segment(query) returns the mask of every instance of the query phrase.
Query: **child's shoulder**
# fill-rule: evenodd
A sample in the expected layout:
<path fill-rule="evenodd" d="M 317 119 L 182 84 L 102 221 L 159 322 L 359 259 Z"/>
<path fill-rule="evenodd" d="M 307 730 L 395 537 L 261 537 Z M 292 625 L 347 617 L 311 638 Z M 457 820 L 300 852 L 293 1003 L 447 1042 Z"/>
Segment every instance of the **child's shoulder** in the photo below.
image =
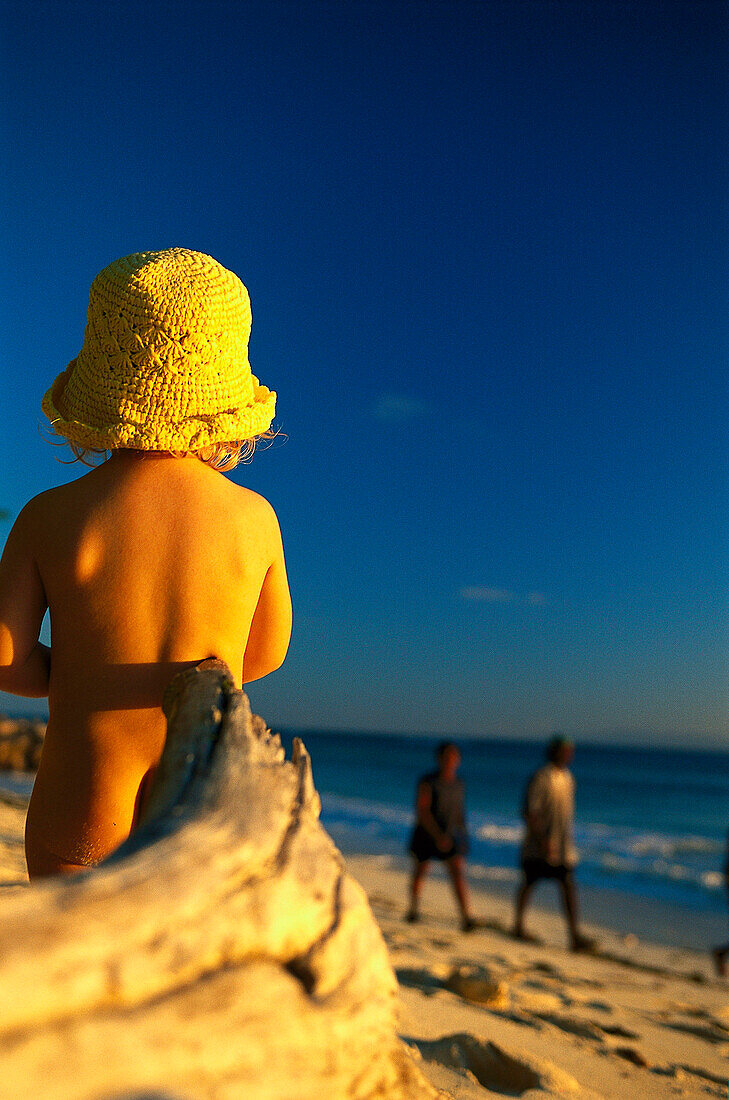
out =
<path fill-rule="evenodd" d="M 21 509 L 14 520 L 7 539 L 6 552 L 13 551 L 22 555 L 35 555 L 37 549 L 47 538 L 49 530 L 55 530 L 54 517 L 63 514 L 64 508 L 58 489 L 53 488 L 44 491 L 31 498 Z"/>
<path fill-rule="evenodd" d="M 265 531 L 279 532 L 279 521 L 273 505 L 262 495 L 248 488 L 229 482 L 240 513 L 247 522 L 254 522 Z"/>
<path fill-rule="evenodd" d="M 62 508 L 68 499 L 67 485 L 60 485 L 42 491 L 30 499 L 19 512 L 13 526 L 18 529 L 30 530 L 45 519 L 49 514 Z"/>
<path fill-rule="evenodd" d="M 88 493 L 86 482 L 95 472 L 91 470 L 86 474 L 65 483 L 43 490 L 28 501 L 19 514 L 16 522 L 32 523 L 45 520 L 49 515 L 66 513 L 74 500 L 79 499 Z"/>
<path fill-rule="evenodd" d="M 242 507 L 247 507 L 258 512 L 262 515 L 266 515 L 275 516 L 275 511 L 271 503 L 262 495 L 244 486 L 228 481 L 233 493 L 234 493 Z"/>
<path fill-rule="evenodd" d="M 51 543 L 56 546 L 62 532 L 67 530 L 74 511 L 67 484 L 44 490 L 33 497 L 23 506 L 15 519 L 8 539 L 22 552 L 35 555 Z"/>
<path fill-rule="evenodd" d="M 64 529 L 68 529 L 74 518 L 78 518 L 88 513 L 103 490 L 103 464 L 87 470 L 82 474 L 58 485 L 43 490 L 29 500 L 18 514 L 14 527 L 30 535 L 37 534 L 46 539 L 49 529 L 58 532 Z"/>

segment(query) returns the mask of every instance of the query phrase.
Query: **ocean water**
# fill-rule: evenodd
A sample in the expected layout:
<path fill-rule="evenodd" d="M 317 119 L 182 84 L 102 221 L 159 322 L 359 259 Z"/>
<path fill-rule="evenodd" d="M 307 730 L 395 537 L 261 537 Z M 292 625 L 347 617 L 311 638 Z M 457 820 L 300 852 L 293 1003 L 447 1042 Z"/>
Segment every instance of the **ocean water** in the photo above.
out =
<path fill-rule="evenodd" d="M 723 913 L 727 909 L 723 870 L 729 824 L 729 753 L 579 745 L 571 768 L 576 780 L 575 840 L 581 857 L 576 876 L 581 885 L 616 890 L 637 898 L 663 902 L 706 913 Z M 307 731 L 299 733 L 311 755 L 314 779 L 322 799 L 322 822 L 343 851 L 403 855 L 413 823 L 413 806 L 417 777 L 433 769 L 435 740 L 424 737 Z M 522 828 L 519 812 L 527 779 L 545 758 L 542 744 L 495 740 L 463 741 L 460 773 L 466 784 L 467 817 L 471 842 L 469 862 L 471 876 L 515 882 Z M 288 753 L 295 730 L 281 734 Z"/>
<path fill-rule="evenodd" d="M 581 857 L 576 873 L 578 884 L 631 897 L 639 907 L 660 901 L 666 928 L 677 918 L 690 930 L 693 912 L 699 928 L 711 927 L 724 938 L 727 902 L 723 870 L 729 825 L 729 752 L 579 745 L 571 768 L 576 780 L 575 840 Z M 414 819 L 413 808 L 417 777 L 434 769 L 435 738 L 388 734 L 284 730 L 281 737 L 289 757 L 293 735 L 301 736 L 312 758 L 314 780 L 322 800 L 322 822 L 342 851 L 404 856 Z M 526 781 L 544 759 L 544 745 L 532 742 L 464 740 L 460 743 L 470 841 L 469 877 L 511 890 L 516 882 L 522 827 L 519 813 Z M 28 798 L 34 777 L 0 773 L 0 784 L 8 797 Z"/>

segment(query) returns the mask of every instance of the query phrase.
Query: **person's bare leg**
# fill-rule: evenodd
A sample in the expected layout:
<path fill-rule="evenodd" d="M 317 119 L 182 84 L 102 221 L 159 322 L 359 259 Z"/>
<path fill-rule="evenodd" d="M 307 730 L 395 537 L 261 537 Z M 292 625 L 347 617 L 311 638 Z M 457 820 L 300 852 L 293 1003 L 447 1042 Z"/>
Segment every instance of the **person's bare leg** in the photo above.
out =
<path fill-rule="evenodd" d="M 520 939 L 525 938 L 524 923 L 524 916 L 527 904 L 533 890 L 534 884 L 527 881 L 526 875 L 523 875 L 516 897 L 515 920 L 513 931 L 514 936 Z"/>
<path fill-rule="evenodd" d="M 406 919 L 411 922 L 416 922 L 419 918 L 419 905 L 423 882 L 426 876 L 429 865 L 429 861 L 420 861 L 415 858 L 411 883 L 411 901 L 410 908 L 407 914 Z"/>
<path fill-rule="evenodd" d="M 578 908 L 576 887 L 571 875 L 567 875 L 565 879 L 559 881 L 564 910 L 570 936 L 570 946 L 573 951 L 588 951 L 595 948 L 595 942 L 581 933 L 578 926 Z"/>
<path fill-rule="evenodd" d="M 560 879 L 559 884 L 563 908 L 569 931 L 571 943 L 574 944 L 579 938 L 579 933 L 577 925 L 577 899 L 573 881 L 569 876 L 564 879 Z"/>
<path fill-rule="evenodd" d="M 727 972 L 726 963 L 726 959 L 729 954 L 729 943 L 723 946 L 714 948 L 712 954 L 716 970 L 718 976 L 725 977 Z"/>
<path fill-rule="evenodd" d="M 470 931 L 474 926 L 474 922 L 470 914 L 470 904 L 467 884 L 465 876 L 465 861 L 463 856 L 455 855 L 447 860 L 447 866 L 462 919 L 462 929 Z"/>

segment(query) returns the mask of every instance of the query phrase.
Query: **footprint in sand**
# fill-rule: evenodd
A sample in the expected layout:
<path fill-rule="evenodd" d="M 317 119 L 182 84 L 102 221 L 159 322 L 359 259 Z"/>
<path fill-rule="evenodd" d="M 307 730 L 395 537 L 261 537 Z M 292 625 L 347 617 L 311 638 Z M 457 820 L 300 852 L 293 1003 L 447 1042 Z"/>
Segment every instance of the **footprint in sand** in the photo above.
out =
<path fill-rule="evenodd" d="M 711 1020 L 705 1024 L 663 1020 L 659 1022 L 664 1027 L 697 1037 L 713 1044 L 719 1044 L 726 1043 L 729 1039 L 729 1028 L 716 1020 Z"/>
<path fill-rule="evenodd" d="M 608 1036 L 636 1040 L 641 1039 L 640 1035 L 618 1025 L 604 1025 L 598 1025 Z"/>
<path fill-rule="evenodd" d="M 603 1012 L 608 1014 L 614 1011 L 613 1006 L 603 1001 L 591 1000 L 583 1002 L 583 1007 L 590 1010 Z"/>
<path fill-rule="evenodd" d="M 171 1093 L 167 1091 L 161 1091 L 153 1089 L 145 1089 L 140 1091 L 136 1090 L 103 1098 L 103 1100 L 187 1100 L 189 1099 L 178 1093 Z"/>
<path fill-rule="evenodd" d="M 631 1047 L 615 1047 L 614 1053 L 625 1060 L 630 1062 L 640 1068 L 650 1068 L 649 1062 L 639 1050 Z"/>
<path fill-rule="evenodd" d="M 395 970 L 397 980 L 401 986 L 418 990 L 427 996 L 431 996 L 444 990 L 444 983 L 441 977 L 428 968 L 416 968 L 402 967 Z"/>
<path fill-rule="evenodd" d="M 426 1061 L 433 1061 L 462 1073 L 472 1075 L 480 1085 L 493 1092 L 519 1097 L 532 1090 L 540 1089 L 550 1094 L 563 1095 L 577 1095 L 582 1091 L 577 1081 L 563 1070 L 549 1062 L 532 1056 L 522 1051 L 511 1053 L 495 1043 L 479 1040 L 467 1033 L 458 1033 L 432 1041 L 405 1039 L 416 1046 Z"/>
<path fill-rule="evenodd" d="M 552 964 L 544 961 L 540 961 L 533 964 L 528 968 L 530 972 L 535 972 L 543 974 L 552 979 L 554 983 L 566 988 L 570 986 L 593 989 L 605 989 L 605 983 L 596 979 L 573 975 L 568 976 L 561 970 Z"/>
<path fill-rule="evenodd" d="M 579 1038 L 591 1040 L 600 1043 L 605 1043 L 605 1029 L 590 1021 L 573 1016 L 552 1012 L 534 1012 L 536 1017 L 566 1033 L 573 1035 Z M 635 1038 L 638 1036 L 630 1036 Z"/>
<path fill-rule="evenodd" d="M 454 941 L 453 939 L 430 938 L 428 942 L 433 947 L 439 949 L 449 949 L 453 947 Z"/>
<path fill-rule="evenodd" d="M 722 1090 L 726 1090 L 727 1076 L 721 1076 L 704 1069 L 684 1063 L 677 1063 L 668 1067 L 667 1072 L 671 1075 L 675 1075 L 686 1074 L 698 1078 L 699 1080 L 720 1086 Z M 725 1092 L 723 1091 L 717 1095 L 725 1096 Z"/>
<path fill-rule="evenodd" d="M 544 1022 L 553 1025 L 561 1030 L 578 1037 L 604 1043 L 606 1036 L 631 1040 L 638 1040 L 642 1037 L 637 1033 L 621 1026 L 595 1022 L 595 1021 L 564 1013 L 544 1011 L 536 1011 L 532 1014 Z"/>

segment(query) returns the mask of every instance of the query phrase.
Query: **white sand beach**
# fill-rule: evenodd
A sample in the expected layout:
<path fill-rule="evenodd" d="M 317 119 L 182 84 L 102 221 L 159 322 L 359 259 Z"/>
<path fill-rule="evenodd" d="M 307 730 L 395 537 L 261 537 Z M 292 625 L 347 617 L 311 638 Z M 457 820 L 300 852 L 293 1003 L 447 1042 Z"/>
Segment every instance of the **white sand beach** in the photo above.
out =
<path fill-rule="evenodd" d="M 516 942 L 507 934 L 512 920 L 511 900 L 476 887 L 473 908 L 486 926 L 465 936 L 458 928 L 450 889 L 444 878 L 435 877 L 426 884 L 422 922 L 412 926 L 402 920 L 407 889 L 407 867 L 389 857 L 349 856 L 348 870 L 363 884 L 384 935 L 400 984 L 401 1036 L 421 1054 L 424 1073 L 454 1100 L 485 1100 L 489 1097 L 558 1095 L 611 1098 L 637 1098 L 726 1096 L 729 1070 L 729 983 L 715 978 L 709 955 L 652 943 L 588 924 L 587 931 L 598 938 L 600 953 L 594 957 L 568 952 L 563 922 L 557 914 L 536 907 L 530 914 L 530 929 L 544 941 L 540 946 Z"/>
<path fill-rule="evenodd" d="M 729 983 L 715 978 L 708 955 L 655 944 L 588 925 L 588 931 L 600 938 L 599 956 L 574 955 L 566 949 L 564 929 L 558 914 L 534 907 L 530 927 L 544 942 L 538 946 L 514 941 L 507 933 L 511 918 L 511 901 L 478 886 L 474 891 L 474 909 L 485 926 L 466 936 L 458 929 L 448 883 L 436 874 L 426 885 L 422 922 L 413 925 L 403 922 L 408 866 L 388 856 L 347 856 L 348 871 L 364 886 L 385 938 L 400 985 L 400 1032 L 433 1084 L 454 1100 L 486 1100 L 493 1097 L 569 1096 L 606 1099 L 726 1096 L 729 1046 Z M 0 899 L 28 888 L 23 855 L 24 800 L 14 805 L 0 800 Z"/>

